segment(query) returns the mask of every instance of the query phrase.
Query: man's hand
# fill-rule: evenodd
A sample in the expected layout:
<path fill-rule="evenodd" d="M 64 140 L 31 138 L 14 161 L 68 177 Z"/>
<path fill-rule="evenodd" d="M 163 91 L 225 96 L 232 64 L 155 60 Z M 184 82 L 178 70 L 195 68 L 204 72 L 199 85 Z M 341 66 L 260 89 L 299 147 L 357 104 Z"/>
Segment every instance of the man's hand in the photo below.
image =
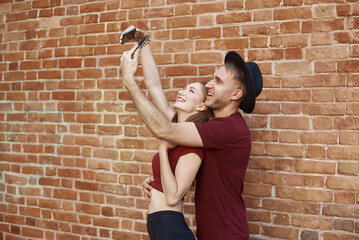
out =
<path fill-rule="evenodd" d="M 151 192 L 152 188 L 150 184 L 154 181 L 154 180 L 153 176 L 149 176 L 151 177 L 147 177 L 145 180 L 141 185 L 142 185 L 142 189 L 145 195 L 145 197 L 148 203 L 150 202 L 151 196 Z"/>

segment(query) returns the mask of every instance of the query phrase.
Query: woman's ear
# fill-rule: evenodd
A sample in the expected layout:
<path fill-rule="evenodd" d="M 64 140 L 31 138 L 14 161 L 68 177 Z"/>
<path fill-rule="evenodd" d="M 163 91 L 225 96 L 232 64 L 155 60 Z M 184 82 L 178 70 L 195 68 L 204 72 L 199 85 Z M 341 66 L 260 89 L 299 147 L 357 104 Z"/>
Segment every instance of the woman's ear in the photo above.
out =
<path fill-rule="evenodd" d="M 203 103 L 197 107 L 196 110 L 196 111 L 200 112 L 205 111 L 209 108 Z"/>
<path fill-rule="evenodd" d="M 243 94 L 243 90 L 238 88 L 239 89 L 235 89 L 237 90 L 232 94 L 231 100 L 235 100 L 235 101 L 240 99 L 241 98 Z"/>

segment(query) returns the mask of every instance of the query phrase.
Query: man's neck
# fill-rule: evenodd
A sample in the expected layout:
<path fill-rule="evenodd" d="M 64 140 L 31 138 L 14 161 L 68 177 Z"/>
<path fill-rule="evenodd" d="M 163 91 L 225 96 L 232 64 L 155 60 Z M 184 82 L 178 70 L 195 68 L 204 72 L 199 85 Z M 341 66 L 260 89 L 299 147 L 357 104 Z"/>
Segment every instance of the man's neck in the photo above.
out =
<path fill-rule="evenodd" d="M 222 109 L 218 110 L 213 110 L 214 115 L 215 119 L 217 117 L 227 117 L 238 111 L 238 107 L 239 106 L 235 107 L 228 105 L 228 106 Z"/>

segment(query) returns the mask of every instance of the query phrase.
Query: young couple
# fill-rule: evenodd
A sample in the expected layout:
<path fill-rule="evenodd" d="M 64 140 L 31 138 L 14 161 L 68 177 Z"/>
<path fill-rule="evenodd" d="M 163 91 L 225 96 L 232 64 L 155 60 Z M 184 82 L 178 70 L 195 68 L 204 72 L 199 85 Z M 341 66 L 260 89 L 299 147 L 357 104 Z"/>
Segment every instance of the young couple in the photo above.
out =
<path fill-rule="evenodd" d="M 195 239 L 191 231 L 185 223 L 182 211 L 183 205 L 183 198 L 196 177 L 195 199 L 197 231 L 197 240 L 218 240 L 222 239 L 231 240 L 248 239 L 249 235 L 245 207 L 242 196 L 244 178 L 249 158 L 251 143 L 249 130 L 238 108 L 247 113 L 252 113 L 255 105 L 255 99 L 262 90 L 262 76 L 258 66 L 252 62 L 246 62 L 235 52 L 226 53 L 224 64 L 218 68 L 209 82 L 205 85 L 198 82 L 190 84 L 178 93 L 176 101 L 171 108 L 166 99 L 162 89 L 159 74 L 148 44 L 140 50 L 135 47 L 129 51 L 124 53 L 121 59 L 122 79 L 134 103 L 141 118 L 157 139 L 162 140 L 159 149 L 152 162 L 153 178 L 147 178 L 143 185 L 149 205 L 147 227 L 151 240 L 160 239 L 180 240 Z M 154 103 L 151 103 L 137 84 L 134 77 L 137 67 L 139 54 L 141 58 L 145 82 Z M 135 41 L 139 42 L 144 36 L 143 31 L 137 29 L 134 35 Z M 130 58 L 133 53 L 135 58 Z"/>

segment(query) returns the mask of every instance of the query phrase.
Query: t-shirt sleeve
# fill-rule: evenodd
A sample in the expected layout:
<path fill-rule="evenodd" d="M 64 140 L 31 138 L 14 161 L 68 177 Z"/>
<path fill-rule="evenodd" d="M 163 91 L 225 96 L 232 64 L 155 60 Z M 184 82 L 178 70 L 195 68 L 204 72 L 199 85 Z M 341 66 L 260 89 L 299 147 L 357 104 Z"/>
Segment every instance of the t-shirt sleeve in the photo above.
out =
<path fill-rule="evenodd" d="M 240 141 L 237 130 L 230 121 L 228 121 L 224 118 L 220 118 L 216 119 L 212 119 L 211 121 L 204 123 L 194 123 L 200 135 L 205 149 L 225 149 L 229 148 L 236 147 Z"/>
<path fill-rule="evenodd" d="M 194 153 L 197 154 L 200 158 L 202 162 L 204 158 L 204 150 L 203 148 L 191 147 L 183 147 L 181 151 L 181 156 L 191 153 Z"/>

